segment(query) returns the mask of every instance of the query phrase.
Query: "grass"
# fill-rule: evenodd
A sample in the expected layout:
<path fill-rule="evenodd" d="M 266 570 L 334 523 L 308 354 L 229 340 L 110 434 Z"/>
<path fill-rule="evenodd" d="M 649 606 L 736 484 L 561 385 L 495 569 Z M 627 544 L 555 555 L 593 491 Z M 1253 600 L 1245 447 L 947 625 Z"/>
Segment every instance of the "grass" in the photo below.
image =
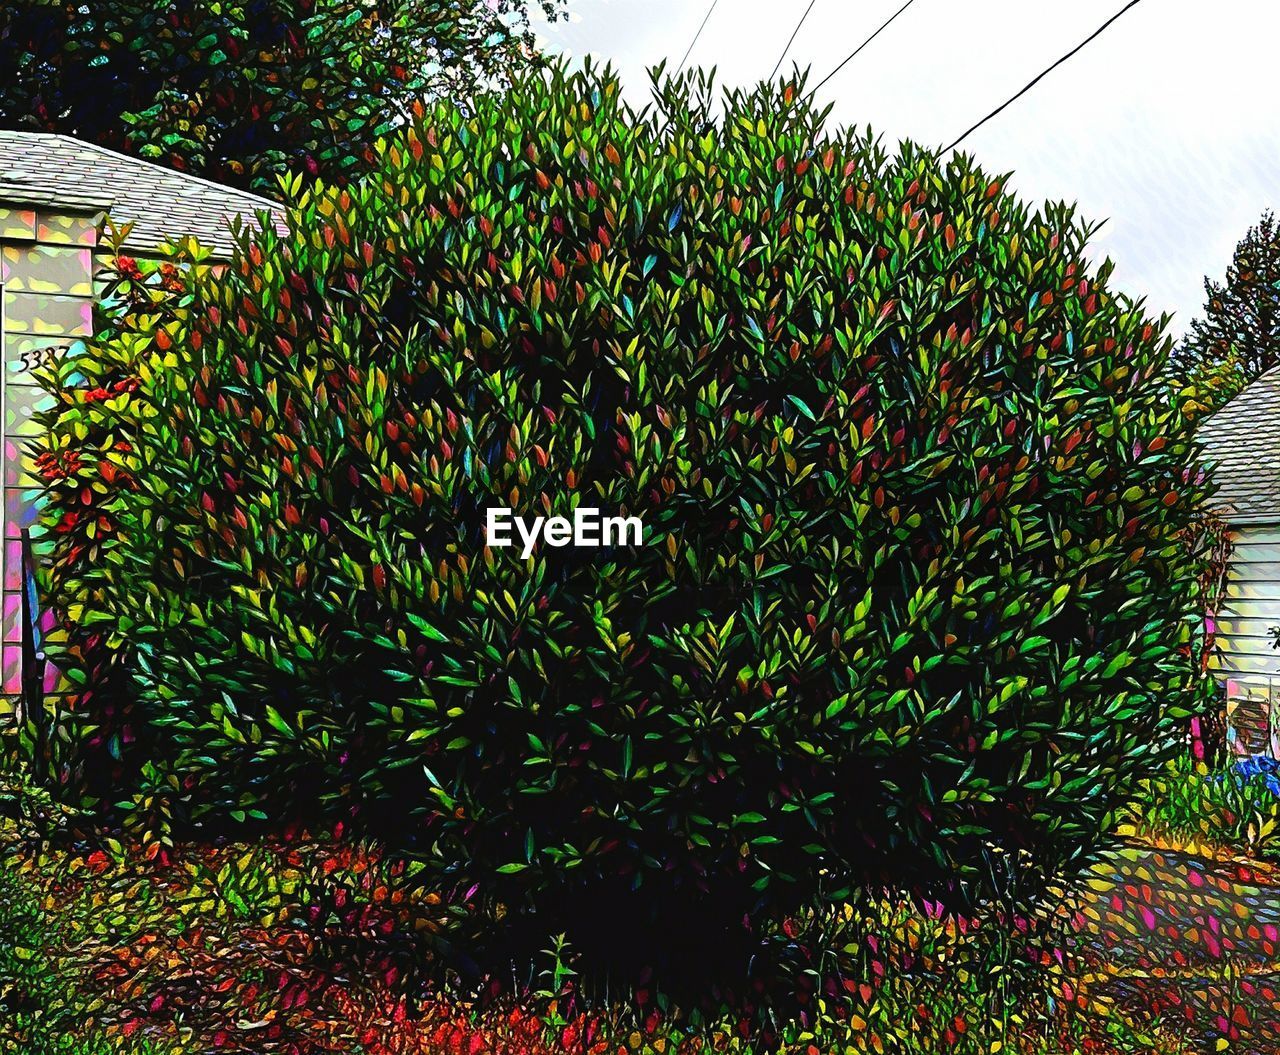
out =
<path fill-rule="evenodd" d="M 1213 856 L 1240 854 L 1264 858 L 1280 856 L 1280 797 L 1266 772 L 1250 772 L 1257 767 L 1233 763 L 1214 770 L 1186 755 L 1171 763 L 1164 775 L 1144 783 L 1121 827 L 1121 833 L 1151 842 Z"/>
<path fill-rule="evenodd" d="M 84 1007 L 66 999 L 67 988 L 75 986 L 75 981 L 56 969 L 46 953 L 63 937 L 58 933 L 58 920 L 44 911 L 35 892 L 24 882 L 21 873 L 8 867 L 0 868 L 0 1027 L 0 1053 L 7 1055 L 163 1055 L 169 1049 L 144 1041 L 130 1042 L 82 1021 Z"/>
<path fill-rule="evenodd" d="M 309 837 L 217 845 L 186 843 L 162 852 L 107 832 L 90 842 L 72 842 L 67 817 L 36 792 L 10 782 L 0 789 L 0 1055 L 205 1055 L 212 1051 L 262 1055 L 701 1055 L 705 1052 L 873 1053 L 989 1055 L 1181 1055 L 1204 1050 L 1218 1012 L 1205 1010 L 1207 1027 L 1193 1026 L 1181 1009 L 1158 1006 L 1169 994 L 1160 970 L 1133 966 L 1145 960 L 1150 906 L 1159 909 L 1160 879 L 1134 857 L 1113 876 L 1089 879 L 1106 918 L 1092 924 L 1071 894 L 1029 918 L 998 902 L 962 916 L 888 891 L 798 914 L 769 935 L 783 970 L 773 984 L 724 1005 L 682 1010 L 649 986 L 623 992 L 583 981 L 575 951 L 551 937 L 543 960 L 509 977 L 464 983 L 450 968 L 448 945 L 466 925 L 471 906 L 451 902 L 422 884 L 410 865 L 365 842 Z M 1212 841 L 1221 853 L 1274 849 L 1274 802 L 1260 793 L 1258 781 L 1221 777 L 1182 763 L 1146 788 L 1129 821 L 1131 831 L 1169 842 Z M 1236 986 L 1247 1004 L 1253 983 L 1229 956 L 1205 973 L 1211 987 Z M 1235 886 L 1222 879 L 1223 913 L 1240 904 Z M 1098 951 L 1120 948 L 1114 963 Z M 1142 894 L 1128 905 L 1128 886 Z"/>
<path fill-rule="evenodd" d="M 404 867 L 368 845 L 313 840 L 219 846 L 179 846 L 167 861 L 113 840 L 97 848 L 9 843 L 0 875 L 6 955 L 0 958 L 7 1051 L 65 1055 L 185 1055 L 216 1050 L 248 1054 L 334 1052 L 386 1055 L 493 1052 L 670 1055 L 708 1051 L 979 1053 L 1116 1053 L 1184 1050 L 1091 1013 L 1072 999 L 1066 958 L 1050 955 L 1051 929 L 950 915 L 888 895 L 782 922 L 776 936 L 794 953 L 786 1015 L 761 998 L 730 1011 L 685 1013 L 651 991 L 606 994 L 579 984 L 572 950 L 559 945 L 525 980 L 469 988 L 414 973 L 431 958 L 432 935 L 448 932 L 450 909 L 408 879 Z"/>

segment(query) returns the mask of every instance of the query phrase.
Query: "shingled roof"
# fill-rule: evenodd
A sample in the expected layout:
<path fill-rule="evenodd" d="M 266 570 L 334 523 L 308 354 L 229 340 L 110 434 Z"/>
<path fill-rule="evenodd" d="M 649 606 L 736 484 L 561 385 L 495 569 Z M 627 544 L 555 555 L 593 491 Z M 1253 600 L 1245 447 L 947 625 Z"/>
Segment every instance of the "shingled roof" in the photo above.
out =
<path fill-rule="evenodd" d="M 1280 366 L 1265 373 L 1225 406 L 1201 424 L 1198 431 L 1205 462 L 1211 465 L 1218 490 L 1216 502 L 1229 519 L 1280 522 Z"/>
<path fill-rule="evenodd" d="M 191 234 L 222 258 L 231 255 L 230 225 L 236 217 L 253 224 L 265 210 L 278 228 L 284 229 L 284 212 L 278 204 L 253 194 L 134 158 L 65 135 L 0 130 L 0 200 L 21 204 L 90 211 L 107 211 L 116 224 L 135 223 L 124 245 L 135 252 L 151 252 L 162 242 Z"/>

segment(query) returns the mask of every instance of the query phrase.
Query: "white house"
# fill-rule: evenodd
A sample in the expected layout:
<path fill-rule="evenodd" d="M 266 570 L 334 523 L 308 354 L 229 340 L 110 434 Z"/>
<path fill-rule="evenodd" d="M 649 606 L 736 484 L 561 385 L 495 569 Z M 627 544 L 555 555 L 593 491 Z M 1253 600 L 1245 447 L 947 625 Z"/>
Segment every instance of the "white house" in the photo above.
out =
<path fill-rule="evenodd" d="M 46 405 L 46 396 L 32 379 L 32 366 L 94 332 L 101 270 L 111 252 L 101 237 L 107 214 L 118 225 L 133 224 L 122 248 L 141 259 L 158 255 L 160 243 L 193 235 L 212 251 L 213 261 L 229 259 L 232 249 L 231 224 L 269 214 L 278 228 L 284 225 L 280 206 L 258 196 L 162 167 L 65 136 L 0 130 L 0 373 L 0 443 L 2 447 L 3 498 L 0 515 L 0 716 L 10 709 L 23 688 L 24 636 L 32 632 L 32 585 L 24 566 L 23 541 L 34 528 L 40 491 L 26 445 L 38 431 L 32 416 Z"/>
<path fill-rule="evenodd" d="M 1217 665 L 1225 683 L 1230 733 L 1238 751 L 1280 756 L 1280 651 L 1273 647 L 1272 627 L 1280 627 L 1280 370 L 1279 366 L 1266 373 L 1199 427 L 1205 460 L 1212 465 L 1218 488 L 1217 503 L 1229 525 L 1234 546 L 1224 601 L 1217 615 Z"/>

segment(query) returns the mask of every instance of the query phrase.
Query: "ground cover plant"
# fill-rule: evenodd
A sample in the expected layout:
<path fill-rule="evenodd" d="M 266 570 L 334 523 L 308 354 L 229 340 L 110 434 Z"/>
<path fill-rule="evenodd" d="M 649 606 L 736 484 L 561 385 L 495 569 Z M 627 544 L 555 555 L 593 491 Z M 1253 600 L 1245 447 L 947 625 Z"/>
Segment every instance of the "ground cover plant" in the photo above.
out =
<path fill-rule="evenodd" d="M 539 946 L 560 930 L 596 969 L 716 975 L 736 977 L 781 918 L 818 898 L 837 904 L 859 887 L 907 888 L 956 908 L 1012 888 L 1027 896 L 1098 844 L 1128 794 L 1177 744 L 1202 684 L 1187 675 L 1198 567 L 1180 542 L 1205 494 L 1186 420 L 1169 399 L 1164 329 L 1085 261 L 1088 228 L 1064 205 L 1032 211 L 964 156 L 943 161 L 909 143 L 893 156 L 858 133 L 834 130 L 794 86 L 728 94 L 719 118 L 694 78 L 667 84 L 652 110 L 632 111 L 608 73 L 558 71 L 521 80 L 504 99 L 426 106 L 377 149 L 376 172 L 354 188 L 295 181 L 288 235 L 245 233 L 229 268 L 202 267 L 197 250 L 156 278 L 121 260 L 113 331 L 53 368 L 41 468 L 48 482 L 49 595 L 70 637 L 56 659 L 82 687 L 50 738 L 56 783 L 163 846 L 167 832 L 252 830 L 285 815 L 394 840 L 446 887 L 481 902 L 505 942 Z M 484 546 L 483 518 L 493 504 L 532 518 L 591 506 L 644 519 L 644 544 L 595 550 L 541 548 L 527 560 Z M 1034 862 L 1003 880 L 991 870 L 992 847 Z"/>
<path fill-rule="evenodd" d="M 179 845 L 166 860 L 147 859 L 143 846 L 109 839 L 98 848 L 9 843 L 0 865 L 0 925 L 18 953 L 0 956 L 0 1051 L 180 1055 L 210 1052 L 504 1055 L 741 1052 L 769 1049 L 802 1055 L 816 1051 L 918 1052 L 1121 1053 L 1194 1051 L 1195 1032 L 1153 1015 L 1131 1024 L 1117 1016 L 1114 1001 L 1087 994 L 1081 979 L 1087 962 L 1068 944 L 1072 919 L 1042 930 L 1025 920 L 1008 934 L 995 932 L 991 915 L 960 916 L 886 896 L 788 922 L 787 939 L 814 956 L 799 982 L 813 984 L 808 1006 L 781 1020 L 762 1005 L 693 1016 L 651 989 L 606 995 L 580 982 L 572 949 L 551 948 L 529 976 L 502 986 L 407 989 L 396 973 L 397 949 L 415 933 L 439 922 L 439 898 L 408 894 L 395 863 L 374 846 L 297 835 L 249 844 Z M 859 974 L 842 977 L 832 965 L 837 958 Z"/>
<path fill-rule="evenodd" d="M 1166 771 L 1145 781 L 1131 806 L 1124 830 L 1146 839 L 1155 839 L 1177 845 L 1270 858 L 1280 853 L 1280 770 L 1276 761 L 1264 758 L 1230 758 L 1213 767 L 1185 755 L 1170 763 Z"/>
<path fill-rule="evenodd" d="M 0 821 L 0 1051 L 94 1055 L 185 1055 L 196 1052 L 511 1055 L 739 1052 L 934 1052 L 1119 1055 L 1273 1051 L 1280 1034 L 1274 979 L 1280 887 L 1273 871 L 1135 847 L 1112 853 L 1028 917 L 1010 903 L 991 903 L 963 914 L 887 891 L 787 917 L 774 935 L 791 947 L 797 1000 L 789 1015 L 757 996 L 732 1008 L 691 1012 L 651 988 L 605 991 L 579 975 L 580 956 L 557 940 L 524 977 L 424 987 L 406 950 L 431 956 L 418 937 L 443 928 L 456 905 L 406 879 L 408 863 L 371 844 L 328 832 L 316 838 L 295 830 L 249 843 L 179 844 L 157 856 L 150 845 L 101 833 L 83 839 L 47 811 L 47 797 L 11 779 L 7 802 L 32 800 Z"/>

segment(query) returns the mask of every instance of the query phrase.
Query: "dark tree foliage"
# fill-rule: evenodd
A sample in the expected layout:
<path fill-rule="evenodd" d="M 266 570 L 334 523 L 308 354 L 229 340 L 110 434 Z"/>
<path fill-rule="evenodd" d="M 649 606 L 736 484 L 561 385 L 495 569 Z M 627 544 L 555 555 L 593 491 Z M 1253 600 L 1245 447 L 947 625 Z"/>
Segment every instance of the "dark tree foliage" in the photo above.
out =
<path fill-rule="evenodd" d="M 1206 278 L 1204 286 L 1206 298 L 1202 316 L 1196 319 L 1175 354 L 1176 366 L 1199 414 L 1217 409 L 1256 378 L 1280 362 L 1280 229 L 1272 212 L 1267 211 L 1239 242 L 1222 283 Z"/>
<path fill-rule="evenodd" d="M 336 180 L 360 169 L 373 140 L 403 118 L 408 101 L 433 93 L 463 99 L 488 85 L 505 83 L 512 69 L 533 55 L 527 15 L 534 3 L 555 17 L 563 0 L 392 0 L 387 4 L 363 0 L 176 0 L 90 0 L 86 3 L 9 0 L 0 7 L 0 127 L 64 133 L 227 183 L 277 196 L 279 174 L 295 170 Z"/>
<path fill-rule="evenodd" d="M 120 265 L 117 329 L 58 366 L 41 467 L 49 483 L 50 597 L 72 632 L 56 659 L 88 690 L 57 731 L 107 783 L 97 793 L 145 818 L 211 825 L 304 816 L 342 819 L 409 847 L 438 876 L 507 906 L 504 929 L 570 927 L 575 942 L 636 955 L 727 939 L 823 888 L 888 883 L 960 901 L 1022 860 L 1047 874 L 1086 853 L 1109 829 L 1116 806 L 1180 744 L 1200 687 L 1188 658 L 1199 611 L 1198 562 L 1182 540 L 1204 497 L 1187 420 L 1167 396 L 1169 343 L 1155 321 L 1087 264 L 1087 228 L 1063 205 L 1035 213 L 963 156 L 943 162 L 909 144 L 890 157 L 872 140 L 835 130 L 793 90 L 730 94 L 718 119 L 706 98 L 669 85 L 656 108 L 637 115 L 607 75 L 555 73 L 522 79 L 504 99 L 428 106 L 379 150 L 375 173 L 354 187 L 307 186 L 290 205 L 291 234 L 246 234 L 233 266 L 147 278 L 132 261 Z M 484 510 L 495 505 L 532 518 L 592 506 L 642 517 L 644 544 L 600 549 L 538 548 L 529 558 L 485 545 Z"/>

